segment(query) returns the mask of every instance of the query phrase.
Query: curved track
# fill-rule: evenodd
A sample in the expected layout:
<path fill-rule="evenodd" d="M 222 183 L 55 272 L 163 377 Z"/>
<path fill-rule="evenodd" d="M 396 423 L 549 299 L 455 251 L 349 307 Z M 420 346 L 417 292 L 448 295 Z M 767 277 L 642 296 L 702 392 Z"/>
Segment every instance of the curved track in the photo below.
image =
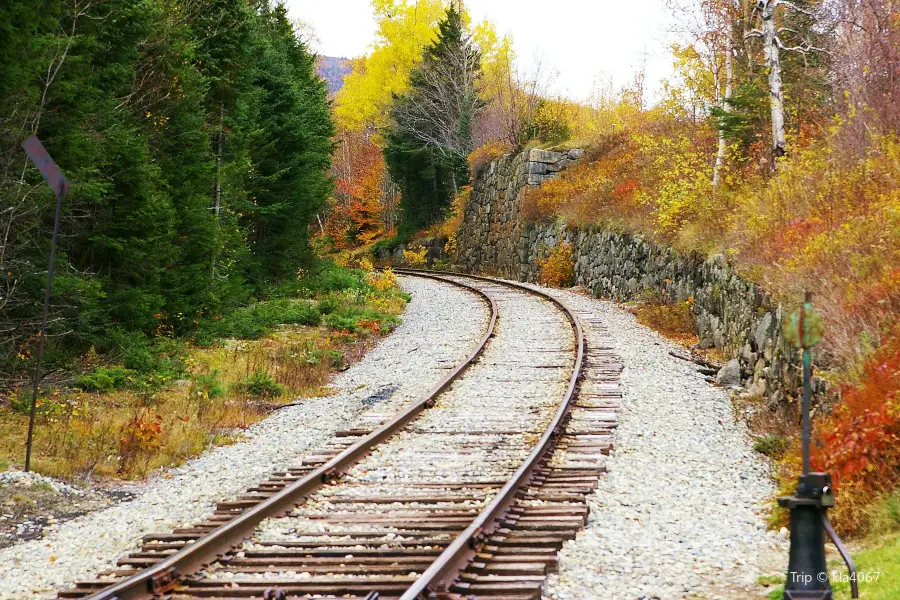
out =
<path fill-rule="evenodd" d="M 264 483 L 236 501 L 220 505 L 211 520 L 171 534 L 146 537 L 141 551 L 120 562 L 121 568 L 63 593 L 59 597 L 98 600 L 142 598 L 260 598 L 328 597 L 361 598 L 457 598 L 459 594 L 501 600 L 539 598 L 545 574 L 554 567 L 556 550 L 582 526 L 588 512 L 583 500 L 596 484 L 615 424 L 618 365 L 607 349 L 586 347 L 581 317 L 547 294 L 516 284 L 469 276 L 400 271 L 403 275 L 432 278 L 473 291 L 492 307 L 487 331 L 471 354 L 421 400 L 374 429 L 363 427 L 342 433 L 317 456 L 305 457 L 301 465 Z"/>

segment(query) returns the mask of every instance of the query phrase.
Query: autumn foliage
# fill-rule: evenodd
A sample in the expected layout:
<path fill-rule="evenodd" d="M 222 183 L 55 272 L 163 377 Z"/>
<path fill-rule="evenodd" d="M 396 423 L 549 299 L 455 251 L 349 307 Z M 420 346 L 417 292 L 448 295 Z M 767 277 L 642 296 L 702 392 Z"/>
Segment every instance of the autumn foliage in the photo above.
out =
<path fill-rule="evenodd" d="M 538 264 L 540 275 L 540 284 L 552 287 L 562 287 L 572 285 L 574 278 L 574 249 L 571 243 L 563 241 L 559 243 L 556 247 L 549 249 L 546 257 L 538 260 Z"/>
<path fill-rule="evenodd" d="M 362 134 L 346 133 L 341 136 L 334 163 L 335 189 L 333 201 L 324 231 L 332 237 L 337 248 L 347 248 L 369 243 L 386 232 L 384 213 L 388 207 L 385 201 L 386 174 L 384 159 L 380 148 Z"/>
<path fill-rule="evenodd" d="M 837 509 L 837 520 L 845 531 L 856 531 L 865 524 L 864 507 L 879 496 L 900 486 L 900 335 L 894 335 L 866 361 L 862 381 L 858 386 L 845 386 L 842 401 L 819 425 L 818 438 L 819 442 L 814 448 L 812 459 L 814 468 L 831 473 L 840 499 Z"/>

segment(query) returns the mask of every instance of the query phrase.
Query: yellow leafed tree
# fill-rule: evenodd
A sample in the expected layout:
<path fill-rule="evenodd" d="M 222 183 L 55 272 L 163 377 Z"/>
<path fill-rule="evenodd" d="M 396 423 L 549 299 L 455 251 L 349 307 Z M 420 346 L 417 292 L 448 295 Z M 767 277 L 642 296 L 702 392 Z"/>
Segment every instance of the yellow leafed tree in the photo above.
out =
<path fill-rule="evenodd" d="M 422 59 L 422 50 L 434 37 L 437 24 L 445 12 L 442 0 L 420 0 L 410 3 L 403 0 L 373 0 L 372 5 L 378 26 L 376 42 L 371 54 L 355 61 L 353 71 L 346 79 L 343 87 L 336 99 L 335 115 L 339 126 L 345 130 L 358 131 L 366 128 L 379 129 L 387 125 L 388 111 L 393 96 L 406 90 L 412 69 Z"/>
<path fill-rule="evenodd" d="M 355 60 L 352 73 L 346 77 L 342 90 L 337 94 L 335 113 L 338 125 L 345 131 L 378 130 L 388 125 L 389 110 L 393 97 L 406 91 L 413 68 L 421 61 L 424 48 L 435 39 L 437 24 L 445 15 L 446 3 L 441 0 L 372 0 L 373 11 L 378 25 L 376 41 L 370 55 Z M 486 21 L 473 28 L 472 33 L 475 42 L 481 50 L 483 67 L 489 69 L 491 63 L 499 60 L 502 44 L 510 44 L 507 39 L 500 40 L 492 24 Z M 464 14 L 464 20 L 468 26 L 468 16 Z"/>

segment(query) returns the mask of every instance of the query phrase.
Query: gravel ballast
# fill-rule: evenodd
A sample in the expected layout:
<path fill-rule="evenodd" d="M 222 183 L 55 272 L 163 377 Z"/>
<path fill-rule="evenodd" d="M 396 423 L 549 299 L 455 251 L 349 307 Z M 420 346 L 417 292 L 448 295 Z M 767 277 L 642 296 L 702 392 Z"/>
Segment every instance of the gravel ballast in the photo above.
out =
<path fill-rule="evenodd" d="M 470 492 L 481 500 L 465 503 L 474 510 L 483 508 L 499 491 L 501 482 L 510 477 L 534 447 L 564 397 L 574 362 L 574 338 L 570 322 L 554 304 L 530 294 L 465 280 L 482 289 L 496 300 L 500 312 L 495 332 L 481 356 L 437 400 L 436 404 L 354 466 L 340 482 L 318 491 L 286 517 L 265 520 L 242 549 L 252 553 L 260 544 L 290 542 L 313 534 L 321 545 L 352 538 L 361 531 L 368 533 L 365 544 L 388 543 L 396 539 L 399 524 L 377 518 L 390 511 L 403 512 L 397 504 L 345 503 L 345 499 L 370 498 L 378 488 L 390 495 L 433 496 L 441 487 L 416 487 L 440 484 L 450 490 L 465 491 L 468 485 L 483 484 L 487 487 Z M 251 581 L 265 578 L 279 580 L 314 579 L 324 574 L 272 567 L 266 572 L 219 569 L 208 576 L 213 580 Z M 336 572 L 324 576 L 329 580 L 358 578 L 362 575 Z M 417 502 L 405 502 L 411 511 Z"/>
<path fill-rule="evenodd" d="M 114 566 L 115 560 L 134 549 L 143 535 L 184 527 L 211 514 L 216 502 L 232 498 L 275 470 L 283 469 L 296 462 L 301 453 L 330 439 L 336 431 L 350 426 L 376 402 L 393 408 L 423 396 L 450 369 L 463 360 L 481 336 L 488 320 L 488 309 L 484 302 L 473 294 L 437 281 L 402 277 L 402 285 L 413 297 L 402 317 L 403 323 L 359 362 L 333 380 L 332 386 L 341 391 L 335 396 L 305 400 L 300 406 L 284 408 L 246 431 L 241 442 L 216 449 L 178 468 L 165 470 L 144 484 L 135 485 L 136 498 L 53 527 L 42 539 L 21 543 L 0 551 L 0 600 L 55 597 L 55 591 Z"/>
<path fill-rule="evenodd" d="M 727 391 L 708 384 L 693 365 L 668 354 L 679 347 L 637 323 L 633 315 L 612 304 L 570 292 L 550 291 L 576 310 L 594 313 L 604 321 L 607 339 L 625 364 L 621 379 L 624 394 L 615 448 L 607 464 L 609 472 L 589 499 L 590 515 L 586 529 L 562 548 L 558 573 L 549 577 L 544 600 L 603 600 L 746 599 L 760 596 L 759 575 L 784 572 L 788 548 L 782 536 L 766 530 L 764 505 L 776 492 L 766 460 L 754 451 L 745 426 L 735 418 Z"/>

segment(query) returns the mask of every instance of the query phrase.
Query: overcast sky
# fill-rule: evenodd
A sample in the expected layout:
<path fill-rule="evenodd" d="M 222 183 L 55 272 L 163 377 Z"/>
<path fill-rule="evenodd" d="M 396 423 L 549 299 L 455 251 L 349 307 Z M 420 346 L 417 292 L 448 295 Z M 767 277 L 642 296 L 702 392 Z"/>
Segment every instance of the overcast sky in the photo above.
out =
<path fill-rule="evenodd" d="M 587 99 L 600 81 L 611 80 L 617 88 L 632 81 L 636 70 L 644 63 L 650 97 L 654 97 L 661 80 L 670 76 L 672 71 L 669 48 L 671 17 L 664 0 L 566 0 L 555 2 L 544 0 L 465 0 L 474 21 L 491 20 L 500 34 L 511 33 L 520 61 L 526 64 L 542 55 L 545 64 L 558 73 L 556 92 L 577 100 Z M 375 26 L 368 0 L 287 0 L 291 17 L 303 20 L 316 31 L 319 53 L 331 56 L 355 57 L 365 54 L 374 40 Z"/>

